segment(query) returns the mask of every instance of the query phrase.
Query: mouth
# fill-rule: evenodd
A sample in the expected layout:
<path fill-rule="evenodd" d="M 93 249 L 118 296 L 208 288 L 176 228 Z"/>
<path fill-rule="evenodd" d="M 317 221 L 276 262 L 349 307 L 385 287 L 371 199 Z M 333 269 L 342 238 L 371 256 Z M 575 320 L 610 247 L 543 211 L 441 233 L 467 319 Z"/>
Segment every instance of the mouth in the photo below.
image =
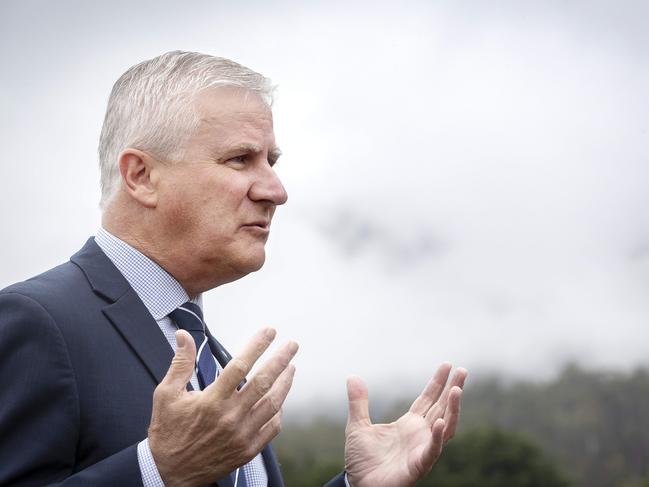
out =
<path fill-rule="evenodd" d="M 266 220 L 261 220 L 257 221 L 242 225 L 245 227 L 255 227 L 263 229 L 268 229 L 270 225 L 270 222 Z"/>
<path fill-rule="evenodd" d="M 255 221 L 247 224 L 242 225 L 242 228 L 247 229 L 266 234 L 269 233 L 270 222 L 266 220 Z"/>

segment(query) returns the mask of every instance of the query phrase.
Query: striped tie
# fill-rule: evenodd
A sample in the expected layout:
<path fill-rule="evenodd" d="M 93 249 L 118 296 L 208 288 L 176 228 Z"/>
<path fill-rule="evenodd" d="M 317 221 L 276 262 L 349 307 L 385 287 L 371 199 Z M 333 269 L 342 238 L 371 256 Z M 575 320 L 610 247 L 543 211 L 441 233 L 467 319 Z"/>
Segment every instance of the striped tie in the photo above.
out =
<path fill-rule="evenodd" d="M 205 331 L 205 325 L 201 308 L 197 305 L 189 301 L 170 313 L 171 318 L 175 321 L 179 328 L 183 329 L 189 332 L 194 339 L 197 351 L 195 371 L 201 390 L 211 384 L 219 374 L 220 367 L 213 355 L 210 349 L 207 337 Z M 235 487 L 248 487 L 243 468 L 239 468 L 230 474 L 232 482 Z"/>
<path fill-rule="evenodd" d="M 170 313 L 170 315 L 179 327 L 189 332 L 196 344 L 196 374 L 201 389 L 205 388 L 214 381 L 218 374 L 218 365 L 210 349 L 205 331 L 205 326 L 202 311 L 199 306 L 191 302 L 187 302 L 175 310 Z"/>

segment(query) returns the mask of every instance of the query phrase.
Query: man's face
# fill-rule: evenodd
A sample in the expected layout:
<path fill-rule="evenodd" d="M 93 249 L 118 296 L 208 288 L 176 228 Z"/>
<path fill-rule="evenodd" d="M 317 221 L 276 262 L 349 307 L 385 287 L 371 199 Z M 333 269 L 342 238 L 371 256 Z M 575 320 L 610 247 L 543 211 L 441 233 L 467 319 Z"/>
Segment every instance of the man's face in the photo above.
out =
<path fill-rule="evenodd" d="M 161 165 L 159 176 L 159 194 L 158 207 L 165 230 L 166 241 L 174 258 L 175 277 L 193 294 L 236 279 L 261 268 L 265 259 L 265 245 L 276 206 L 287 202 L 287 193 L 272 168 L 279 155 L 274 136 L 271 110 L 258 95 L 235 87 L 219 87 L 202 92 L 196 99 L 196 108 L 202 122 L 196 133 L 189 139 L 182 162 Z"/>

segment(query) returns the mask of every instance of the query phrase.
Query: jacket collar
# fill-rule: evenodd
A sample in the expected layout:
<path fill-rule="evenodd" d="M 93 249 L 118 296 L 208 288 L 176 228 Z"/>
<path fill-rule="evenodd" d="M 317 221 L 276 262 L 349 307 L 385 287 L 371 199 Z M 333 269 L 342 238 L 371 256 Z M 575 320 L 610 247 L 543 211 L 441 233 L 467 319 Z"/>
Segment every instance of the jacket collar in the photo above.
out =
<path fill-rule="evenodd" d="M 83 248 L 73 255 L 70 260 L 82 270 L 94 292 L 102 296 L 112 302 L 116 301 L 131 289 L 130 285 L 109 259 L 95 242 L 94 237 L 90 237 L 87 241 Z"/>
<path fill-rule="evenodd" d="M 103 307 L 102 311 L 118 332 L 130 346 L 143 363 L 152 376 L 156 383 L 160 383 L 164 377 L 173 358 L 173 351 L 156 322 L 131 286 L 91 237 L 86 243 L 82 249 L 71 257 L 71 261 L 81 269 L 94 292 L 108 301 L 107 305 Z"/>

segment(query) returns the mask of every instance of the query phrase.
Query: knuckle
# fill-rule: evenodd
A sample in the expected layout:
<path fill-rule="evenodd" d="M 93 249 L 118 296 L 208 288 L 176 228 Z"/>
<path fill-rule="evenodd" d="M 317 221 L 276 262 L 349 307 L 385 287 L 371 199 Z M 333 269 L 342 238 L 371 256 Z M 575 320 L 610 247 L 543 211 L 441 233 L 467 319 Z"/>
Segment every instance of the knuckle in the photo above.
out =
<path fill-rule="evenodd" d="M 205 400 L 202 396 L 202 400 L 196 401 L 194 408 L 193 414 L 197 417 L 204 418 L 208 418 L 212 417 L 219 412 L 217 405 L 210 401 Z"/>
<path fill-rule="evenodd" d="M 251 460 L 256 456 L 259 451 L 259 449 L 256 444 L 252 443 L 248 443 L 245 448 L 244 452 L 245 458 L 246 456 L 246 461 L 250 461 Z"/>
<path fill-rule="evenodd" d="M 256 343 L 255 351 L 257 355 L 262 355 L 271 342 L 268 338 L 264 338 L 263 340 Z"/>
<path fill-rule="evenodd" d="M 253 348 L 253 352 L 257 357 L 262 355 L 268 347 L 272 341 L 272 340 L 267 337 L 264 337 L 254 342 Z"/>
<path fill-rule="evenodd" d="M 271 418 L 277 414 L 281 411 L 282 403 L 276 396 L 267 395 L 261 399 L 260 405 L 262 410 L 266 416 Z"/>
<path fill-rule="evenodd" d="M 269 377 L 265 376 L 256 376 L 253 382 L 253 386 L 256 393 L 261 396 L 265 394 L 271 389 L 273 382 Z"/>
<path fill-rule="evenodd" d="M 270 397 L 268 401 L 269 402 L 269 406 L 271 410 L 273 415 L 276 415 L 281 412 L 281 408 L 282 404 L 280 400 L 278 398 L 274 397 Z"/>
<path fill-rule="evenodd" d="M 164 396 L 164 386 L 162 382 L 155 387 L 153 394 L 153 397 L 154 401 L 161 398 L 161 396 Z"/>
<path fill-rule="evenodd" d="M 167 399 L 168 395 L 167 387 L 162 383 L 161 383 L 154 389 L 153 398 L 153 402 L 156 403 L 163 402 Z"/>
<path fill-rule="evenodd" d="M 194 361 L 188 355 L 176 353 L 172 359 L 170 370 L 177 369 L 184 369 L 189 366 L 193 366 Z"/>
<path fill-rule="evenodd" d="M 282 427 L 281 418 L 281 414 L 277 414 L 276 416 L 272 418 L 271 423 L 271 428 L 275 436 L 281 432 Z"/>
<path fill-rule="evenodd" d="M 231 432 L 236 430 L 238 422 L 234 416 L 228 414 L 222 416 L 219 422 L 222 429 L 226 432 Z"/>
<path fill-rule="evenodd" d="M 249 369 L 248 363 L 241 358 L 235 357 L 228 363 L 227 367 L 230 367 L 233 371 L 237 372 L 241 375 L 246 375 Z"/>
<path fill-rule="evenodd" d="M 279 365 L 282 369 L 286 369 L 289 366 L 291 358 L 287 353 L 283 353 L 276 356 L 276 359 Z"/>

